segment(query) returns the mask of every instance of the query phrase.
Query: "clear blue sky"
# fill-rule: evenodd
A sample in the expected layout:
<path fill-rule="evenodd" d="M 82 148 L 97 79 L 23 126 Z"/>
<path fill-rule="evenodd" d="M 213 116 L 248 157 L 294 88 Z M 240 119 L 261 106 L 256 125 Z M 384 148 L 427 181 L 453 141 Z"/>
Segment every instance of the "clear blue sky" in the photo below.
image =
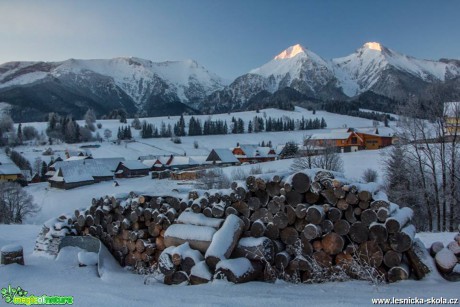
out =
<path fill-rule="evenodd" d="M 120 56 L 135 56 L 156 61 L 193 59 L 224 78 L 231 79 L 265 63 L 290 45 L 299 43 L 327 59 L 348 55 L 368 41 L 377 41 L 394 50 L 420 58 L 437 59 L 443 57 L 460 59 L 460 25 L 459 21 L 460 1 L 452 0 L 427 1 L 423 0 L 406 1 L 402 0 L 359 0 L 335 1 L 321 0 L 311 1 L 277 0 L 157 0 L 146 1 L 86 0 L 73 1 L 55 0 L 0 0 L 0 63 L 16 60 L 64 60 L 70 58 L 110 58 Z"/>

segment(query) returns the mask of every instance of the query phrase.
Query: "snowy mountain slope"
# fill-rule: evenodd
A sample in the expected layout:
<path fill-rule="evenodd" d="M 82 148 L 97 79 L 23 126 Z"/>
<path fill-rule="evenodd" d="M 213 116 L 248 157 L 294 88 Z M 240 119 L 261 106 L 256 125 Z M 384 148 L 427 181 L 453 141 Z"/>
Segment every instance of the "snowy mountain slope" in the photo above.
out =
<path fill-rule="evenodd" d="M 295 80 L 300 80 L 314 92 L 319 88 L 326 85 L 329 82 L 334 79 L 333 69 L 329 63 L 313 52 L 298 44 L 286 49 L 276 56 L 269 62 L 258 68 L 251 70 L 250 73 L 260 75 L 269 78 L 273 75 L 276 86 L 270 89 L 271 92 L 287 86 L 292 86 Z"/>
<path fill-rule="evenodd" d="M 397 52 L 385 47 L 379 43 L 371 42 L 365 44 L 353 53 L 345 57 L 333 59 L 329 61 L 324 59 L 310 50 L 298 44 L 290 47 L 280 53 L 267 63 L 238 78 L 230 85 L 216 95 L 211 95 L 207 102 L 211 107 L 226 104 L 234 109 L 243 108 L 254 97 L 260 96 L 267 98 L 268 93 L 273 94 L 277 91 L 289 87 L 310 98 L 325 100 L 347 100 L 369 91 L 397 100 L 404 100 L 411 96 L 421 98 L 430 99 L 433 91 L 442 91 L 442 85 L 451 81 L 460 76 L 460 61 L 443 59 L 439 61 L 417 59 Z M 456 98 L 460 92 L 449 93 L 448 97 Z"/>
<path fill-rule="evenodd" d="M 80 60 L 72 59 L 61 62 L 12 62 L 0 65 L 0 99 L 6 102 L 13 100 L 21 102 L 23 107 L 31 99 L 35 98 L 40 105 L 41 98 L 46 101 L 55 97 L 62 98 L 61 104 L 87 107 L 100 101 L 111 100 L 111 104 L 105 108 L 101 106 L 100 113 L 114 108 L 114 100 L 118 102 L 119 107 L 125 108 L 130 112 L 137 112 L 147 114 L 149 110 L 154 110 L 159 104 L 161 109 L 168 104 L 173 104 L 172 110 L 183 104 L 179 109 L 183 109 L 187 107 L 196 108 L 197 103 L 213 92 L 224 87 L 222 79 L 215 74 L 210 72 L 193 60 L 182 61 L 154 62 L 137 58 L 116 58 L 107 60 Z M 25 96 L 22 89 L 33 87 L 37 94 L 33 97 Z M 66 95 L 54 95 L 58 88 L 61 92 L 66 91 Z M 19 94 L 15 89 L 21 89 Z"/>
<path fill-rule="evenodd" d="M 460 75 L 460 66 L 455 63 L 447 63 L 439 61 L 423 60 L 417 59 L 397 52 L 387 48 L 380 44 L 375 42 L 370 42 L 365 44 L 354 53 L 345 57 L 333 59 L 334 66 L 336 75 L 339 80 L 339 84 L 342 85 L 344 92 L 349 96 L 353 96 L 368 90 L 372 90 L 374 85 L 379 81 L 383 80 L 384 74 L 389 70 L 409 75 L 424 82 L 430 83 L 437 82 L 443 82 L 455 76 Z"/>

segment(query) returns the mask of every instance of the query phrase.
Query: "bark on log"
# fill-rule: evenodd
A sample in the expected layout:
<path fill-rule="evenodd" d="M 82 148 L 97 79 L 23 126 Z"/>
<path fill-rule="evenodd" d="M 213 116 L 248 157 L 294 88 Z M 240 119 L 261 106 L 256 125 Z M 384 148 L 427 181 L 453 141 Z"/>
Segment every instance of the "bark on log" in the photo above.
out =
<path fill-rule="evenodd" d="M 165 249 L 161 254 L 158 260 L 158 267 L 161 273 L 167 276 L 171 275 L 175 272 L 177 268 L 176 267 L 172 261 L 171 257 L 170 252 L 173 249 Z"/>
<path fill-rule="evenodd" d="M 234 215 L 230 215 L 224 222 L 220 229 L 213 235 L 211 243 L 208 248 L 205 255 L 206 263 L 211 269 L 215 268 L 218 262 L 229 257 L 233 251 L 237 244 L 240 237 L 243 232 L 244 227 L 244 223 L 241 219 Z"/>
<path fill-rule="evenodd" d="M 212 278 L 212 274 L 209 269 L 205 262 L 206 261 L 202 261 L 198 263 L 191 269 L 190 278 L 190 283 L 193 285 L 204 284 L 209 282 Z"/>
<path fill-rule="evenodd" d="M 229 259 L 223 260 L 219 262 L 214 275 L 214 278 L 219 279 L 224 278 L 231 282 L 238 284 L 239 283 L 243 283 L 255 280 L 262 276 L 263 270 L 263 266 L 259 261 L 252 262 L 245 258 L 237 258 L 235 259 Z"/>
<path fill-rule="evenodd" d="M 210 227 L 206 226 L 186 225 L 182 224 L 172 224 L 166 231 L 164 235 L 164 243 L 166 247 L 173 246 L 178 246 L 186 242 L 189 243 L 191 248 L 196 249 L 204 253 L 207 250 L 211 243 L 211 241 L 216 232 L 215 228 Z"/>
<path fill-rule="evenodd" d="M 412 270 L 415 276 L 415 278 L 419 280 L 425 277 L 430 271 L 429 269 L 421 259 L 418 255 L 417 252 L 422 252 L 418 250 L 419 246 L 417 244 L 413 244 L 415 245 L 409 249 L 405 254 L 408 260 L 410 267 Z"/>
<path fill-rule="evenodd" d="M 398 252 L 404 252 L 410 249 L 412 246 L 416 231 L 415 232 L 415 227 L 411 224 L 402 229 L 401 232 L 396 233 L 391 235 L 389 238 L 389 242 L 392 249 Z"/>
<path fill-rule="evenodd" d="M 388 231 L 391 234 L 398 232 L 412 219 L 413 214 L 413 210 L 407 207 L 405 207 L 396 211 L 395 214 L 388 218 L 385 223 Z"/>
<path fill-rule="evenodd" d="M 258 238 L 250 238 L 243 238 L 239 240 L 238 244 L 232 254 L 232 258 L 244 257 L 250 260 L 268 261 L 268 263 L 273 263 L 275 254 L 273 241 L 268 238 L 264 237 Z"/>

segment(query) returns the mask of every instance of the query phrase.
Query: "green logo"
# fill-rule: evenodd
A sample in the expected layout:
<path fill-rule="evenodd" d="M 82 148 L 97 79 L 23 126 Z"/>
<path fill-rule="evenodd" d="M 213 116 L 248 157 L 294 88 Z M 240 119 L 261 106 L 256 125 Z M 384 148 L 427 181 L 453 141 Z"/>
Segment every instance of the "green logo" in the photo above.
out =
<path fill-rule="evenodd" d="M 31 305 L 66 305 L 64 304 L 73 305 L 73 296 L 51 296 L 43 295 L 39 296 L 31 295 L 27 296 L 28 292 L 18 286 L 17 288 L 12 287 L 8 284 L 8 288 L 2 288 L 1 290 L 2 298 L 9 304 L 30 306 Z"/>

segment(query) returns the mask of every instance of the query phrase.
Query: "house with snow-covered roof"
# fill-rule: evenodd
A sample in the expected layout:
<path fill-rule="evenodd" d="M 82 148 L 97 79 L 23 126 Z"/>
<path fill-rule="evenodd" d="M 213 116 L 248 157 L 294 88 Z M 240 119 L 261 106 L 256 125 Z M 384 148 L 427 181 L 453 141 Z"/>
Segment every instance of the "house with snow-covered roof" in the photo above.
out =
<path fill-rule="evenodd" d="M 276 152 L 273 148 L 265 147 L 261 147 L 257 145 L 242 145 L 238 144 L 237 147 L 232 148 L 232 154 L 242 163 L 248 162 L 251 163 L 263 162 L 276 160 L 277 156 Z"/>
<path fill-rule="evenodd" d="M 216 164 L 224 166 L 231 165 L 236 165 L 240 164 L 240 161 L 235 157 L 230 149 L 224 148 L 220 148 L 216 149 L 212 149 L 212 150 L 208 156 L 205 161 L 208 163 L 212 164 Z"/>
<path fill-rule="evenodd" d="M 52 187 L 64 189 L 69 189 L 81 186 L 95 183 L 103 181 L 113 180 L 114 174 L 117 167 L 120 162 L 124 161 L 124 158 L 99 158 L 95 159 L 76 160 L 55 162 L 47 173 L 47 175 L 52 175 L 48 180 L 51 186 Z"/>
<path fill-rule="evenodd" d="M 147 176 L 149 173 L 150 168 L 138 160 L 129 160 L 127 161 L 123 161 L 119 163 L 115 171 L 115 176 L 118 178 L 129 178 L 134 177 Z"/>
<path fill-rule="evenodd" d="M 12 181 L 17 180 L 17 179 L 22 177 L 22 171 L 13 163 L 9 163 L 1 164 L 0 162 L 0 181 Z"/>

